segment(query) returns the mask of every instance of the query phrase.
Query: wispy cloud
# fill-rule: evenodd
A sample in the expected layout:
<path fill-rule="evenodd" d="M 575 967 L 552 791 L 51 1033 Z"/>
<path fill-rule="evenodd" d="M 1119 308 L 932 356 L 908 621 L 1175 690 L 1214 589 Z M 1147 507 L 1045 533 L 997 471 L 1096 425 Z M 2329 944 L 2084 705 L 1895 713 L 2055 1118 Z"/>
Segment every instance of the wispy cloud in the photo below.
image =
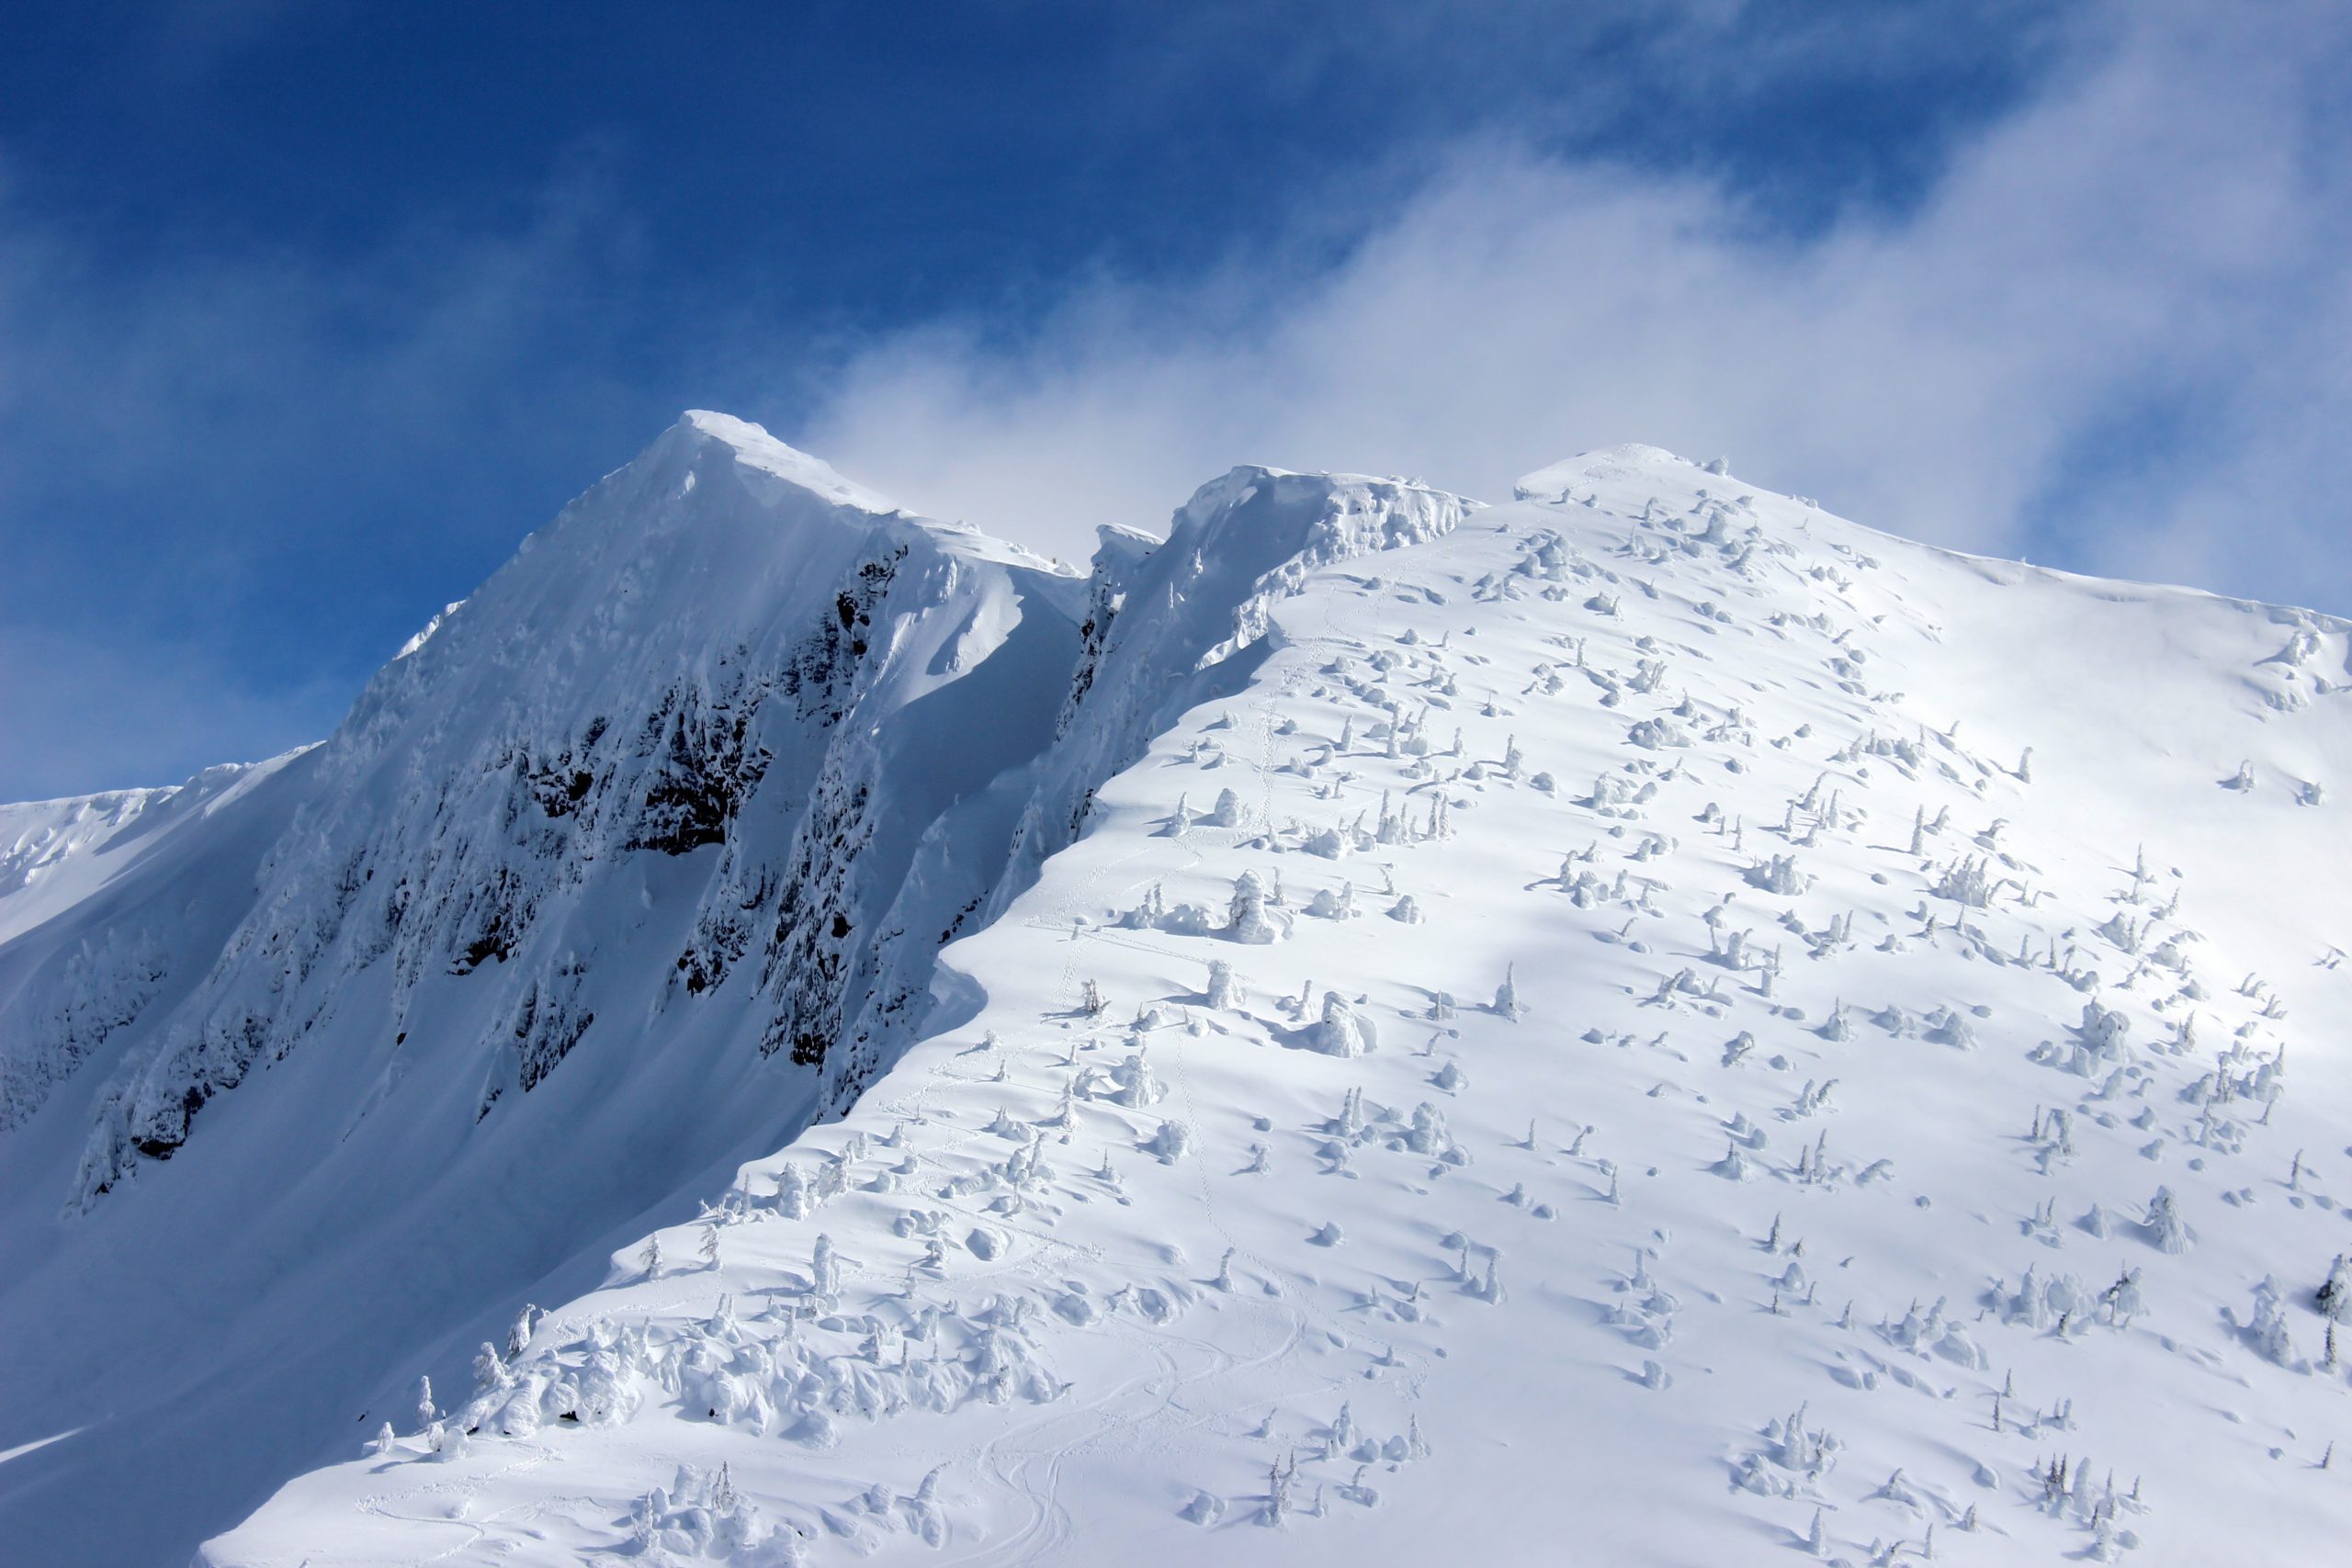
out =
<path fill-rule="evenodd" d="M 1798 241 L 1768 230 L 1719 183 L 1564 159 L 1505 142 L 1466 144 L 1339 264 L 1268 288 L 1281 259 L 1242 254 L 1206 280 L 1084 285 L 1041 326 L 1009 338 L 987 321 L 934 323 L 872 345 L 853 359 L 802 438 L 889 492 L 1077 557 L 1098 522 L 1155 525 L 1194 482 L 1237 461 L 1414 472 L 1479 495 L 1505 494 L 1513 476 L 1569 451 L 1631 438 L 1734 459 L 1737 471 L 1898 532 L 2125 575 L 2181 577 L 2217 588 L 2352 609 L 2352 560 L 2324 444 L 2352 411 L 2346 372 L 2347 195 L 2328 151 L 2343 127 L 2326 123 L 2352 29 L 2340 7 L 2119 6 L 2089 18 L 2037 99 L 1959 146 L 1925 201 L 1897 216 L 1860 209 Z"/>
<path fill-rule="evenodd" d="M 1113 243 L 1047 276 L 1019 263 L 996 311 L 963 310 L 812 348 L 812 303 L 776 288 L 678 286 L 686 274 L 644 262 L 630 199 L 602 182 L 594 143 L 536 199 L 458 220 L 413 208 L 341 251 L 142 232 L 135 258 L 14 200 L 0 180 L 0 798 L 156 782 L 317 735 L 421 617 L 488 574 L 528 529 L 688 403 L 736 407 L 907 502 L 1082 559 L 1101 522 L 1157 527 L 1196 485 L 1237 462 L 1411 473 L 1486 498 L 1566 452 L 1630 438 L 1668 446 L 1898 532 L 2075 567 L 2352 610 L 2352 556 L 2334 464 L 2352 411 L 2352 205 L 2339 82 L 2352 64 L 2352 13 L 2321 0 L 2052 6 L 2019 0 L 1943 6 L 1784 7 L 1752 0 L 1598 6 L 1547 31 L 1542 4 L 1474 35 L 1431 6 L 1333 4 L 1312 26 L 1245 6 L 1193 11 L 1112 44 L 1097 95 L 1108 141 L 1155 146 L 1197 121 L 1217 157 L 1258 159 L 1249 125 L 1219 121 L 1238 68 L 1261 73 L 1258 99 L 1363 118 L 1365 153 L 1336 178 L 1329 147 L 1292 169 L 1274 144 L 1247 169 L 1248 210 L 1217 217 L 1214 167 L 1154 164 L 1207 184 L 1206 240 L 1152 264 Z M 1894 117 L 1909 152 L 1858 181 L 1809 166 L 1801 199 L 1774 184 L 1840 116 Z M 187 6 L 198 62 L 243 59 L 315 12 L 274 0 Z M 1624 134 L 1648 118 L 1707 127 L 1685 138 Z M 1092 185 L 1128 165 L 1073 147 Z M 2007 60 L 2006 85 L 1973 98 L 1962 87 Z M 1512 38 L 1538 39 L 1522 70 L 1498 55 Z"/>

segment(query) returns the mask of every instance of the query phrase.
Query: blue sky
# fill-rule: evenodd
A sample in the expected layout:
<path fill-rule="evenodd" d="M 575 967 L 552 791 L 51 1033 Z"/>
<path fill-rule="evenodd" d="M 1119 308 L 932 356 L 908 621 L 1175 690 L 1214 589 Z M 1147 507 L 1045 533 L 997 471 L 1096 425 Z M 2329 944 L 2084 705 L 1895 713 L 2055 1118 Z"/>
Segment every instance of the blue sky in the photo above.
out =
<path fill-rule="evenodd" d="M 743 412 L 899 500 L 1078 557 L 1097 521 L 1156 525 L 1195 484 L 1238 460 L 1409 472 L 1480 495 L 1572 450 L 1633 438 L 1731 459 L 1740 474 L 1897 531 L 2063 565 L 2352 610 L 2352 554 L 2333 464 L 2352 397 L 2344 94 L 2352 26 L 2336 5 L 1840 4 L 1107 5 L 376 5 L 348 0 L 97 0 L 14 16 L 0 94 L 0 799 L 164 781 L 322 735 L 377 663 L 596 475 L 624 461 L 688 405 Z"/>

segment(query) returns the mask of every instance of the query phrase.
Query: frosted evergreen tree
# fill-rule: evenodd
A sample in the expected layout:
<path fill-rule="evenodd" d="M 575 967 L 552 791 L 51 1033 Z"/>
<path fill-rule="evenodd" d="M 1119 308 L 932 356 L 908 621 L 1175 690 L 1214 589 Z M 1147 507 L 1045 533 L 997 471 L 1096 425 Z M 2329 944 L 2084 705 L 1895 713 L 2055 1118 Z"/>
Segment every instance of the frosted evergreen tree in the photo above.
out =
<path fill-rule="evenodd" d="M 518 1313 L 510 1329 L 507 1339 L 506 1355 L 510 1360 L 519 1357 L 527 1349 L 537 1322 L 541 1314 L 536 1305 L 526 1303 Z"/>
<path fill-rule="evenodd" d="M 396 1436 L 391 1424 L 387 1420 L 381 1426 L 370 1446 L 372 1456 L 378 1458 L 388 1458 L 393 1453 L 396 1442 Z"/>
<path fill-rule="evenodd" d="M 1507 965 L 1506 976 L 1496 991 L 1492 1010 L 1497 1014 L 1513 1022 L 1520 1021 L 1525 1013 L 1515 986 L 1515 965 Z"/>
<path fill-rule="evenodd" d="M 1238 1010 L 1243 1003 L 1243 994 L 1230 964 L 1223 960 L 1211 960 L 1209 964 L 1206 1001 L 1209 1008 L 1221 1011 Z"/>
<path fill-rule="evenodd" d="M 719 1228 L 715 1223 L 707 1224 L 703 1228 L 700 1242 L 700 1257 L 706 1269 L 717 1270 L 720 1261 L 720 1240 Z"/>
<path fill-rule="evenodd" d="M 2120 1272 L 2118 1279 L 2103 1294 L 2101 1298 L 2111 1324 L 2119 1327 L 2127 1326 L 2132 1319 L 2145 1313 L 2146 1307 L 2140 1287 L 2141 1270 L 2127 1268 Z"/>
<path fill-rule="evenodd" d="M 639 1261 L 643 1277 L 650 1280 L 659 1277 L 663 1263 L 660 1239 L 658 1234 L 649 1237 L 640 1256 Z"/>
<path fill-rule="evenodd" d="M 807 1181 L 796 1162 L 786 1161 L 776 1177 L 776 1205 L 778 1213 L 786 1219 L 797 1221 L 806 1218 L 811 1207 Z"/>
<path fill-rule="evenodd" d="M 473 1371 L 478 1393 L 487 1393 L 508 1388 L 513 1380 L 505 1362 L 493 1344 L 485 1340 L 481 1345 L 473 1362 Z"/>
<path fill-rule="evenodd" d="M 1245 871 L 1236 881 L 1230 905 L 1227 934 L 1231 941 L 1254 945 L 1271 944 L 1280 937 L 1281 930 L 1267 913 L 1268 898 L 1264 885 L 1254 872 Z"/>
<path fill-rule="evenodd" d="M 1372 1049 L 1369 1027 L 1338 992 L 1327 991 L 1323 998 L 1321 1018 L 1316 1032 L 1316 1048 L 1326 1055 L 1351 1058 L 1363 1055 Z"/>
<path fill-rule="evenodd" d="M 2322 1314 L 2335 1323 L 2352 1320 L 2352 1258 L 2339 1253 L 2335 1258 L 2326 1279 L 2317 1292 L 2316 1306 Z"/>
<path fill-rule="evenodd" d="M 811 1271 L 813 1293 L 829 1297 L 838 1294 L 840 1287 L 840 1269 L 838 1258 L 829 1235 L 820 1232 L 813 1245 Z"/>
<path fill-rule="evenodd" d="M 2179 1215 L 2176 1201 L 2168 1188 L 2160 1186 L 2150 1202 L 2144 1225 L 2161 1251 L 2176 1255 L 2187 1252 L 2194 1235 Z"/>
<path fill-rule="evenodd" d="M 421 1376 L 418 1384 L 416 1412 L 420 1429 L 430 1429 L 438 1418 L 440 1414 L 435 1404 L 432 1386 L 429 1376 Z"/>
<path fill-rule="evenodd" d="M 1295 1461 L 1293 1458 L 1288 1468 L 1281 1461 L 1271 1465 L 1268 1501 L 1261 1521 L 1270 1527 L 1279 1528 L 1286 1522 L 1291 1510 L 1291 1485 Z"/>

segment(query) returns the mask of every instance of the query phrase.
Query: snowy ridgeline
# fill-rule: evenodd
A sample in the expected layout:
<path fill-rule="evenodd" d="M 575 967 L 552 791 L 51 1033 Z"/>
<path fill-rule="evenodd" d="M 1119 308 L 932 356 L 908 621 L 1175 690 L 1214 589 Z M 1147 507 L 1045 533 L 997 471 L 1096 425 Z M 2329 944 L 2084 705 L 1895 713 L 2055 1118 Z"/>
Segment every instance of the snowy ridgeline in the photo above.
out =
<path fill-rule="evenodd" d="M 1515 505 L 1476 510 L 1392 485 L 1240 473 L 1204 492 L 1165 547 L 1107 540 L 1049 746 L 1025 766 L 990 889 L 931 983 L 943 1003 L 842 1118 L 710 1176 L 658 1229 L 608 1232 L 579 1266 L 490 1304 L 383 1377 L 337 1454 L 204 1550 L 210 1564 L 667 1562 L 1767 1562 L 2332 1561 L 2352 1498 L 2342 1318 L 2352 1318 L 2352 1005 L 2341 956 L 2352 850 L 2329 789 L 2352 765 L 2347 628 L 2324 617 L 1965 559 L 1885 538 L 1646 448 L 1623 448 L 1532 475 Z"/>
<path fill-rule="evenodd" d="M 1188 705 L 1239 684 L 1262 651 L 1265 607 L 1315 565 L 1443 533 L 1461 503 L 1404 485 L 1238 472 L 1202 491 L 1164 551 L 1117 535 L 1091 582 L 972 532 L 906 515 L 740 421 L 695 413 L 528 541 L 514 561 L 403 647 L 324 744 L 254 768 L 214 770 L 183 788 L 0 808 L 0 1452 L 10 1450 L 0 1533 L 34 1559 L 175 1562 L 341 1442 L 386 1382 L 526 1292 L 593 1286 L 603 1238 L 692 1208 L 719 1173 L 851 1103 L 929 1017 L 939 946 L 990 919 L 1074 833 L 1090 794 Z M 139 1510 L 93 1510 L 108 1473 L 153 1473 Z"/>

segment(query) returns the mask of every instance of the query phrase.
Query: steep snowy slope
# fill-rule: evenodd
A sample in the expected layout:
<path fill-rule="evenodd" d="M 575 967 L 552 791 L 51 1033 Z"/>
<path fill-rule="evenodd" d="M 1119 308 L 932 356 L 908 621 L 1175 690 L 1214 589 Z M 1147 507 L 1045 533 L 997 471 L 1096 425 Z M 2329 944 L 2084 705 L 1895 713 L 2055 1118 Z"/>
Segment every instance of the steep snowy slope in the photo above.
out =
<path fill-rule="evenodd" d="M 2347 626 L 2326 617 L 1956 557 L 1889 539 L 1646 448 L 1621 448 L 1531 475 L 1516 504 L 1479 510 L 1400 484 L 1240 471 L 1202 492 L 1162 547 L 1107 537 L 1057 747 L 1033 769 L 996 919 L 947 951 L 929 1031 L 846 1115 L 708 1180 L 686 1216 L 541 1283 L 544 1319 L 482 1316 L 403 1369 L 434 1379 L 361 1453 L 393 1391 L 377 1390 L 344 1462 L 298 1479 L 203 1554 L 214 1565 L 649 1562 L 1715 1563 L 1763 1562 L 2332 1561 L 2346 1517 L 2346 1384 L 2328 1314 L 2352 1314 L 2352 1021 L 2339 784 L 2352 765 Z"/>
<path fill-rule="evenodd" d="M 10 810 L 0 1005 L 0 1537 L 11 1562 L 174 1562 L 254 1506 L 285 1473 L 343 1444 L 390 1371 L 542 1278 L 591 1251 L 705 1172 L 784 1141 L 884 1065 L 927 1009 L 932 955 L 993 890 L 1080 649 L 1085 583 L 1006 545 L 900 513 L 752 426 L 695 413 L 582 499 L 383 670 L 332 739 L 292 759 L 162 793 Z"/>

